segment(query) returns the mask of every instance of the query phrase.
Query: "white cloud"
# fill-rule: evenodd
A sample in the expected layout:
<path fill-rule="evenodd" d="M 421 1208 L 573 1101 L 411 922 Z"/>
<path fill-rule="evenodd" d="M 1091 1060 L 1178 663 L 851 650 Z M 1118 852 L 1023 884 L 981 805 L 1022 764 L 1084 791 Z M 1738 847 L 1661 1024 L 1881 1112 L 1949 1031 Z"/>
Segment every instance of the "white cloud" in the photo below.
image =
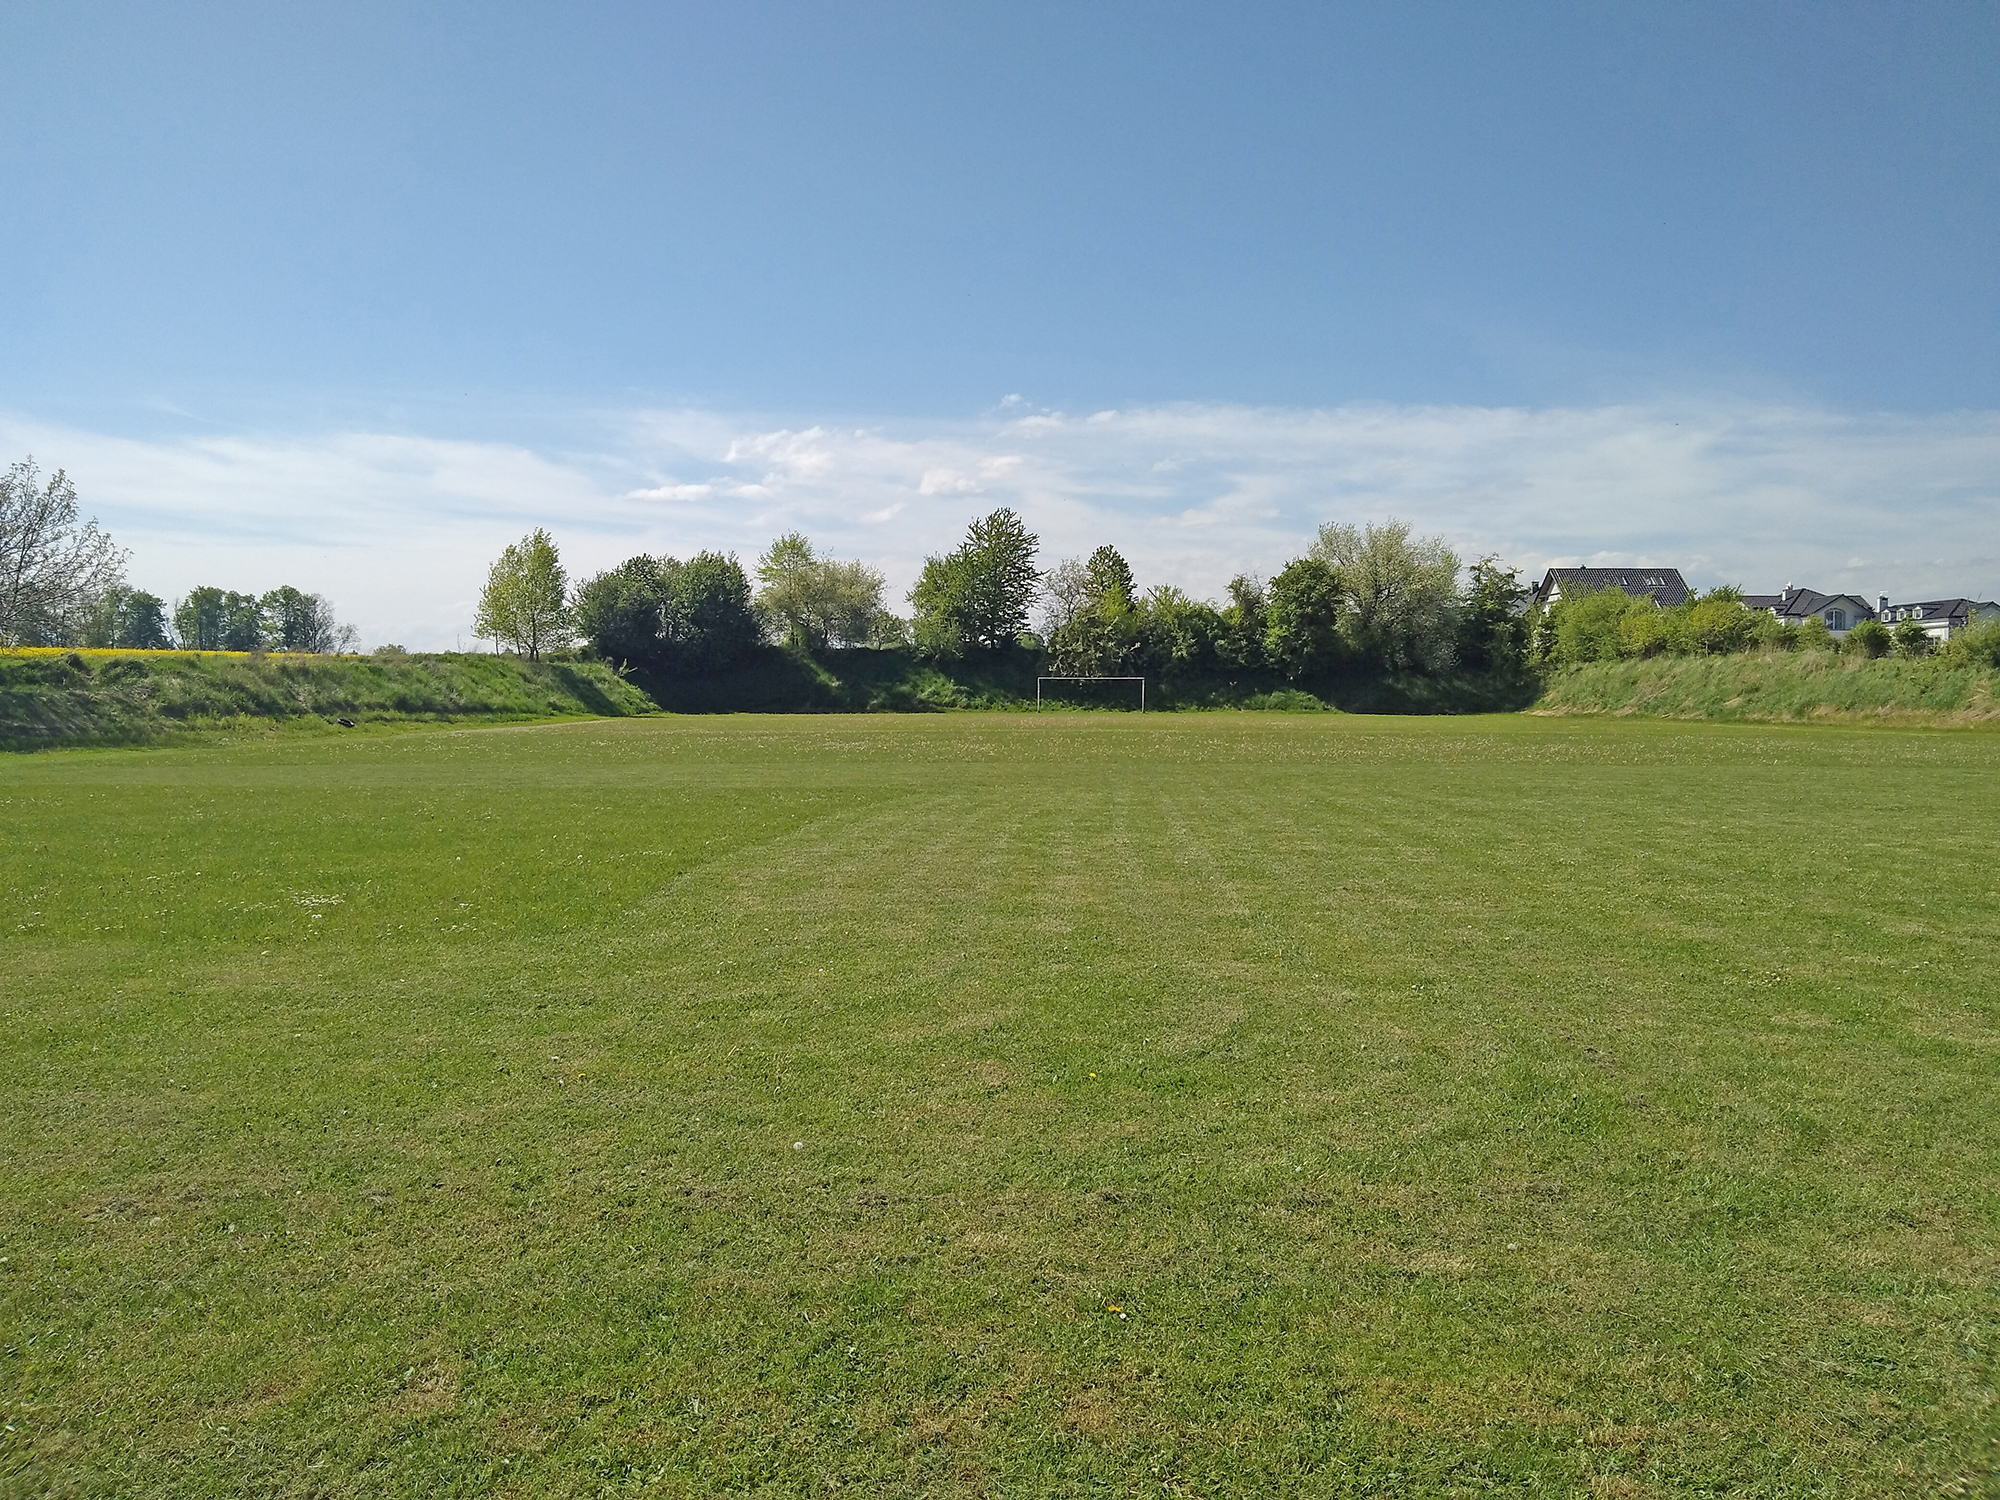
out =
<path fill-rule="evenodd" d="M 1107 411 L 1076 419 L 1011 401 L 985 420 L 846 427 L 762 421 L 703 411 L 638 411 L 578 421 L 568 449 L 375 433 L 271 434 L 150 442 L 0 417 L 0 450 L 69 468 L 87 504 L 134 553 L 133 579 L 167 596 L 202 582 L 261 589 L 283 581 L 329 593 L 371 641 L 447 647 L 465 628 L 486 564 L 505 542 L 540 523 L 555 532 L 573 572 L 588 573 L 638 551 L 733 550 L 748 559 L 779 531 L 802 530 L 834 551 L 882 566 L 900 596 L 927 554 L 954 545 L 972 515 L 1012 504 L 1041 535 L 1046 561 L 1115 542 L 1144 583 L 1167 582 L 1215 596 L 1235 571 L 1274 572 L 1325 521 L 1399 516 L 1450 538 L 1468 558 L 1490 551 L 1527 568 L 1577 561 L 1678 564 L 1697 582 L 1770 587 L 1786 582 L 1909 595 L 2000 594 L 2000 412 L 1886 415 L 1724 402 L 1558 409 L 1356 406 L 1319 411 L 1198 405 Z"/>

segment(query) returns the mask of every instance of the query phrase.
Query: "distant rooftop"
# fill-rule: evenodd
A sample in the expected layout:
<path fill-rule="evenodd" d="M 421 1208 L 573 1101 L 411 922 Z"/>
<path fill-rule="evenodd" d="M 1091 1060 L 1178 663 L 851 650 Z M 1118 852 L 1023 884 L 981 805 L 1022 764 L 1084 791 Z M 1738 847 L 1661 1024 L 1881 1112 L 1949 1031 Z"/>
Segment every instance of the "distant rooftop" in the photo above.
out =
<path fill-rule="evenodd" d="M 1636 597 L 1650 597 L 1665 608 L 1685 603 L 1691 592 L 1677 568 L 1652 566 L 1607 568 L 1550 568 L 1534 592 L 1534 603 L 1545 605 L 1561 595 L 1614 588 Z"/>

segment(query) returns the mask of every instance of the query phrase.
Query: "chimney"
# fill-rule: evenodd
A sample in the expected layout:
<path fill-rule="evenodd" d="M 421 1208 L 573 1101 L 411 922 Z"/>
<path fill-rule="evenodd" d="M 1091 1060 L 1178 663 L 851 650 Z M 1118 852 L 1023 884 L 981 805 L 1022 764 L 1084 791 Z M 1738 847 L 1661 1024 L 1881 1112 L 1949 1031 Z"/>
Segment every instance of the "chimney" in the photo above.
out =
<path fill-rule="evenodd" d="M 1889 610 L 1889 598 L 1884 592 L 1878 596 L 1877 614 L 1878 618 L 1886 617 Z"/>

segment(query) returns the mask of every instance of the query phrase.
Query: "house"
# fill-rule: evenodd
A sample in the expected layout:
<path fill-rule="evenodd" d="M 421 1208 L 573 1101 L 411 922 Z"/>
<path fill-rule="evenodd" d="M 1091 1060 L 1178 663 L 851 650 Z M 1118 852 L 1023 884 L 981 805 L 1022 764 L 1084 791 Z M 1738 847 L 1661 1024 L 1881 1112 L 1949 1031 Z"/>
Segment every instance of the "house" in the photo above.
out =
<path fill-rule="evenodd" d="M 1547 608 L 1565 596 L 1611 588 L 1618 589 L 1636 597 L 1650 597 L 1662 607 L 1672 607 L 1686 602 L 1691 592 L 1677 569 L 1654 567 L 1626 568 L 1550 568 L 1531 592 L 1530 608 Z"/>
<path fill-rule="evenodd" d="M 1974 625 L 1981 625 L 2000 618 L 2000 603 L 1959 598 L 1892 605 L 1885 594 L 1879 597 L 1876 615 L 1891 629 L 1905 621 L 1916 621 L 1934 640 L 1945 641 Z"/>
<path fill-rule="evenodd" d="M 1779 594 L 1745 594 L 1742 602 L 1750 609 L 1767 611 L 1783 622 L 1796 625 L 1817 616 L 1836 638 L 1844 637 L 1848 630 L 1865 620 L 1876 618 L 1876 611 L 1863 598 L 1849 594 L 1831 595 L 1788 584 Z"/>

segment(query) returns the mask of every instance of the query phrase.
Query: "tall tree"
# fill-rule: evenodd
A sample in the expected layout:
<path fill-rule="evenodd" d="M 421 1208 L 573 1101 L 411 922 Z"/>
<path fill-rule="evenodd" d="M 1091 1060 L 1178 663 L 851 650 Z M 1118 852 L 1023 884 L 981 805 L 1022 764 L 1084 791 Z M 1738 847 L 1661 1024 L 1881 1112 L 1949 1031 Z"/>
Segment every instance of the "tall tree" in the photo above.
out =
<path fill-rule="evenodd" d="M 735 557 L 704 551 L 684 563 L 671 557 L 637 556 L 587 581 L 576 591 L 574 621 L 594 651 L 610 660 L 656 671 L 687 674 L 713 672 L 741 660 L 763 638 L 764 622 L 752 600 L 747 578 Z"/>
<path fill-rule="evenodd" d="M 696 554 L 674 574 L 671 602 L 664 619 L 663 640 L 670 669 L 694 673 L 715 672 L 744 658 L 763 637 L 763 622 L 755 608 L 746 575 L 735 557 L 707 551 Z"/>
<path fill-rule="evenodd" d="M 1393 521 L 1364 529 L 1330 523 L 1322 527 L 1310 554 L 1332 569 L 1342 601 L 1342 628 L 1356 654 L 1386 670 L 1446 671 L 1454 662 L 1457 649 L 1460 561 L 1440 536 L 1413 540 L 1408 523 Z"/>
<path fill-rule="evenodd" d="M 1460 614 L 1459 661 L 1471 670 L 1505 673 L 1516 672 L 1525 664 L 1528 623 L 1524 608 L 1530 592 L 1514 569 L 1502 567 L 1494 556 L 1485 556 L 1472 566 Z"/>
<path fill-rule="evenodd" d="M 807 650 L 864 644 L 878 632 L 884 582 L 882 574 L 858 562 L 842 562 L 819 555 L 805 536 L 793 532 L 774 541 L 759 561 L 756 573 L 761 585 L 755 601 L 771 625 L 789 645 Z"/>
<path fill-rule="evenodd" d="M 1267 597 L 1265 586 L 1253 575 L 1236 575 L 1229 584 L 1230 603 L 1221 612 L 1223 630 L 1216 644 L 1217 655 L 1226 665 L 1242 669 L 1258 669 L 1266 664 Z"/>
<path fill-rule="evenodd" d="M 1035 564 L 1038 541 L 1010 508 L 1002 508 L 970 524 L 965 542 L 951 553 L 928 558 L 910 599 L 916 611 L 915 629 L 921 651 L 944 660 L 972 651 L 998 651 L 1013 647 L 1026 629 L 1040 579 Z"/>
<path fill-rule="evenodd" d="M 43 484 L 32 457 L 15 464 L 0 479 L 0 645 L 79 643 L 95 604 L 107 591 L 123 583 L 125 555 L 93 520 L 79 523 L 75 486 L 60 469 Z"/>
<path fill-rule="evenodd" d="M 220 588 L 202 586 L 190 590 L 189 594 L 175 603 L 173 613 L 173 629 L 177 644 L 183 650 L 213 651 L 222 649 L 227 615 L 226 602 L 229 597 Z"/>
<path fill-rule="evenodd" d="M 510 544 L 492 566 L 478 606 L 474 627 L 476 635 L 508 643 L 533 661 L 545 650 L 568 645 L 574 638 L 567 595 L 567 577 L 554 542 L 545 529 L 537 528 L 517 544 Z"/>
<path fill-rule="evenodd" d="M 95 603 L 89 615 L 81 643 L 90 647 L 128 649 L 165 649 L 171 644 L 163 600 L 149 593 L 120 585 L 107 590 Z"/>
<path fill-rule="evenodd" d="M 352 626 L 338 623 L 332 603 L 322 595 L 304 592 L 292 586 L 282 586 L 266 593 L 259 602 L 267 646 L 277 651 L 320 654 L 351 650 L 357 634 Z"/>
<path fill-rule="evenodd" d="M 1107 545 L 1097 548 L 1087 560 L 1067 560 L 1050 571 L 1043 583 L 1045 633 L 1052 664 L 1060 672 L 1081 675 L 1112 675 L 1128 670 L 1145 649 L 1146 614 L 1134 605 L 1132 570 L 1115 548 Z"/>
<path fill-rule="evenodd" d="M 1336 664 L 1341 654 L 1340 621 L 1341 593 L 1332 568 L 1315 556 L 1291 561 L 1270 583 L 1266 599 L 1265 653 L 1268 660 L 1294 679 L 1314 676 Z"/>
<path fill-rule="evenodd" d="M 264 649 L 268 643 L 262 604 L 257 595 L 230 591 L 223 595 L 221 638 L 221 650 L 241 652 L 256 652 Z"/>
<path fill-rule="evenodd" d="M 674 602 L 674 582 L 682 565 L 673 558 L 639 555 L 589 579 L 578 588 L 573 606 L 575 626 L 596 653 L 614 663 L 654 666 L 661 652 L 665 615 Z"/>

